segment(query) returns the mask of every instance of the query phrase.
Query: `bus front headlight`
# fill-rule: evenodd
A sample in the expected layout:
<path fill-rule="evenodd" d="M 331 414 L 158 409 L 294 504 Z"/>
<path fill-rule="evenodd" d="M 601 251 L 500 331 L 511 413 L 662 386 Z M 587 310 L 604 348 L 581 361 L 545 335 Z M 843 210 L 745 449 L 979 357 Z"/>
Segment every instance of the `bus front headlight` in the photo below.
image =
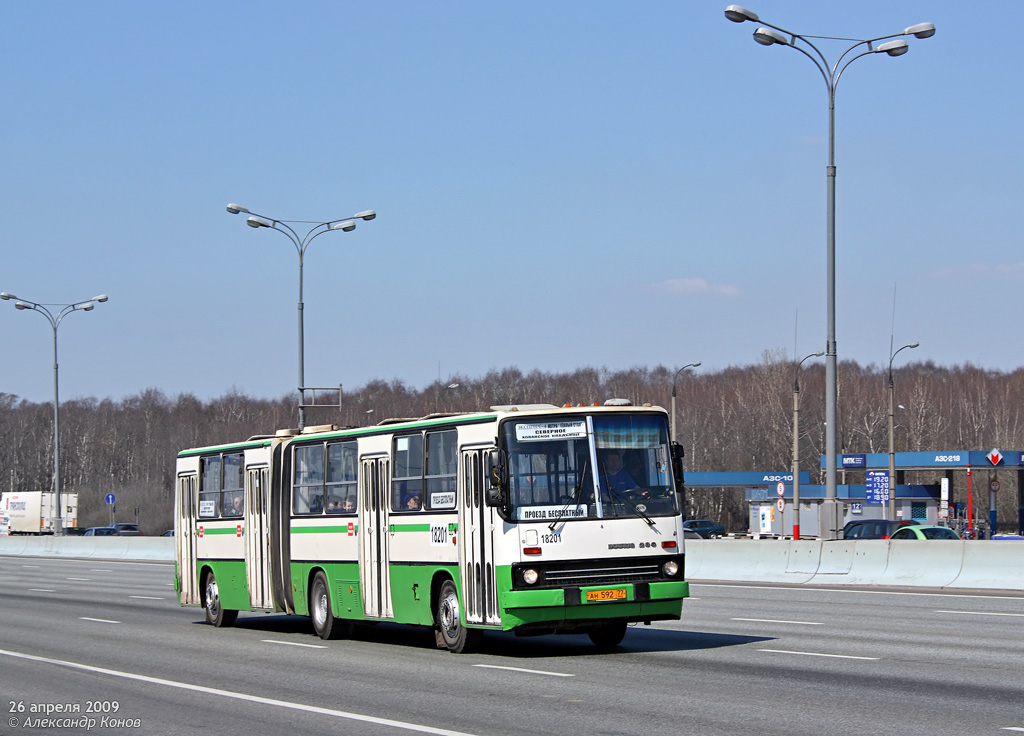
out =
<path fill-rule="evenodd" d="M 535 585 L 539 578 L 539 572 L 531 568 L 523 570 L 522 575 L 522 581 L 528 585 Z"/>
<path fill-rule="evenodd" d="M 679 570 L 678 562 L 674 560 L 669 560 L 663 564 L 662 568 L 663 574 L 667 577 L 673 577 L 677 575 Z"/>

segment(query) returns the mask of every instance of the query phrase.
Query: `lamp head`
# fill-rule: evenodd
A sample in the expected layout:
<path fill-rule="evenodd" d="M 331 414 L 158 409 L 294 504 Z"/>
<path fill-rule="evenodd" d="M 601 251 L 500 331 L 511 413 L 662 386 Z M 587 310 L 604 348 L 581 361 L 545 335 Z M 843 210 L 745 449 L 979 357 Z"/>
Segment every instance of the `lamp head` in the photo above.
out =
<path fill-rule="evenodd" d="M 375 210 L 366 210 L 358 213 L 353 216 L 353 219 L 362 219 L 365 221 L 369 221 L 375 219 L 376 215 Z"/>
<path fill-rule="evenodd" d="M 18 298 L 14 295 L 7 292 L 4 292 L 0 293 L 0 299 L 5 300 L 15 299 Z"/>
<path fill-rule="evenodd" d="M 906 41 L 901 38 L 878 45 L 875 49 L 875 53 L 885 53 L 893 57 L 905 54 L 910 49 Z"/>
<path fill-rule="evenodd" d="M 267 228 L 271 227 L 271 222 L 263 218 L 253 215 L 247 218 L 247 223 L 250 227 L 254 228 L 267 227 Z"/>
<path fill-rule="evenodd" d="M 912 35 L 919 39 L 929 38 L 935 35 L 936 30 L 934 24 L 929 22 L 920 23 L 907 28 L 903 31 L 903 35 Z"/>
<path fill-rule="evenodd" d="M 249 210 L 243 206 L 233 203 L 229 203 L 226 208 L 229 213 L 234 214 L 244 213 L 249 214 Z"/>
<path fill-rule="evenodd" d="M 700 361 L 694 362 L 690 366 L 692 367 L 697 367 L 701 366 L 701 362 Z"/>
<path fill-rule="evenodd" d="M 820 350 L 812 354 L 815 357 L 821 357 L 825 355 L 825 351 L 824 350 Z"/>
<path fill-rule="evenodd" d="M 108 301 L 108 297 L 106 294 L 102 294 L 95 297 L 90 301 L 101 303 Z"/>
<path fill-rule="evenodd" d="M 92 311 L 95 307 L 94 303 L 90 301 L 76 306 L 75 307 L 76 310 L 85 311 Z"/>
<path fill-rule="evenodd" d="M 347 220 L 337 223 L 331 227 L 332 230 L 341 230 L 346 232 L 350 232 L 356 228 L 356 223 L 352 220 Z"/>
<path fill-rule="evenodd" d="M 761 27 L 754 32 L 753 37 L 756 42 L 767 47 L 774 44 L 786 45 L 790 45 L 790 41 L 784 35 L 773 29 Z"/>
<path fill-rule="evenodd" d="M 24 302 L 19 301 L 15 303 L 15 308 L 19 310 L 32 309 L 31 305 Z"/>
<path fill-rule="evenodd" d="M 920 343 L 916 341 L 907 345 L 908 348 L 915 348 L 919 347 Z"/>
<path fill-rule="evenodd" d="M 734 4 L 730 4 L 724 11 L 725 17 L 729 20 L 737 23 L 741 23 L 748 20 L 756 22 L 759 21 L 758 15 L 742 6 Z"/>

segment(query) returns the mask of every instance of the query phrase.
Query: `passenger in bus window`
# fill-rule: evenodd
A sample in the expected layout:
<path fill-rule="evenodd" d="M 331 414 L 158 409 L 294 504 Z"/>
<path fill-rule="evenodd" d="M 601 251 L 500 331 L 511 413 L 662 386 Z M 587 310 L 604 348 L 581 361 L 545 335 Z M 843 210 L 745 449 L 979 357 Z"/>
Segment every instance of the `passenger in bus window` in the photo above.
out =
<path fill-rule="evenodd" d="M 356 510 L 355 501 L 355 496 L 346 496 L 342 503 L 341 510 L 344 513 L 351 513 Z"/>
<path fill-rule="evenodd" d="M 244 501 L 242 495 L 236 495 L 232 501 L 231 515 L 237 516 L 241 516 L 243 512 L 244 506 Z"/>
<path fill-rule="evenodd" d="M 406 510 L 420 510 L 421 506 L 420 498 L 418 494 L 413 494 L 407 497 L 405 502 L 405 506 Z"/>
<path fill-rule="evenodd" d="M 327 508 L 327 513 L 331 514 L 336 513 L 341 513 L 342 509 L 342 502 L 339 500 L 333 498 L 329 500 Z"/>

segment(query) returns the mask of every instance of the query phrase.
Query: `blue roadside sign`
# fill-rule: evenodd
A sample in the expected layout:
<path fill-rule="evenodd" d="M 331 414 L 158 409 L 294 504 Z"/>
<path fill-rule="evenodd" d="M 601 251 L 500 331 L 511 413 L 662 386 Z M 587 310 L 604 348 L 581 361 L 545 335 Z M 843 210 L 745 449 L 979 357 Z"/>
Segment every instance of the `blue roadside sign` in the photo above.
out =
<path fill-rule="evenodd" d="M 109 493 L 105 495 L 105 500 L 108 505 L 113 505 L 116 501 L 116 497 L 113 493 Z"/>
<path fill-rule="evenodd" d="M 889 477 L 887 471 L 867 471 L 866 476 L 866 503 L 870 504 L 883 505 L 888 503 L 890 490 L 889 485 Z"/>

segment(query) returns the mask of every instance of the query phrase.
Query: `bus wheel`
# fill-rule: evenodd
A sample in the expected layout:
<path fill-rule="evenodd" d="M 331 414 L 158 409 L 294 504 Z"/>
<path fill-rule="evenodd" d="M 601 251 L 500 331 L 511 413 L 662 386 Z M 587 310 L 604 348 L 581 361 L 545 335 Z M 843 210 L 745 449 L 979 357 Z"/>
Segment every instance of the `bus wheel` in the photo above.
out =
<path fill-rule="evenodd" d="M 438 595 L 435 619 L 443 643 L 451 653 L 465 653 L 472 650 L 476 642 L 479 632 L 469 630 L 461 624 L 461 620 L 459 600 L 455 585 L 452 580 L 448 579 L 442 585 Z"/>
<path fill-rule="evenodd" d="M 618 646 L 623 640 L 627 630 L 627 622 L 623 619 L 614 619 L 600 624 L 588 633 L 592 642 L 600 649 L 609 650 Z"/>
<path fill-rule="evenodd" d="M 338 619 L 333 615 L 328 584 L 324 573 L 320 570 L 315 576 L 310 591 L 310 612 L 315 632 L 321 639 L 328 640 L 350 635 L 352 626 L 351 622 Z"/>
<path fill-rule="evenodd" d="M 231 626 L 239 613 L 235 610 L 225 610 L 221 605 L 218 585 L 213 573 L 209 572 L 206 577 L 204 591 L 204 605 L 207 622 L 217 627 Z"/>

